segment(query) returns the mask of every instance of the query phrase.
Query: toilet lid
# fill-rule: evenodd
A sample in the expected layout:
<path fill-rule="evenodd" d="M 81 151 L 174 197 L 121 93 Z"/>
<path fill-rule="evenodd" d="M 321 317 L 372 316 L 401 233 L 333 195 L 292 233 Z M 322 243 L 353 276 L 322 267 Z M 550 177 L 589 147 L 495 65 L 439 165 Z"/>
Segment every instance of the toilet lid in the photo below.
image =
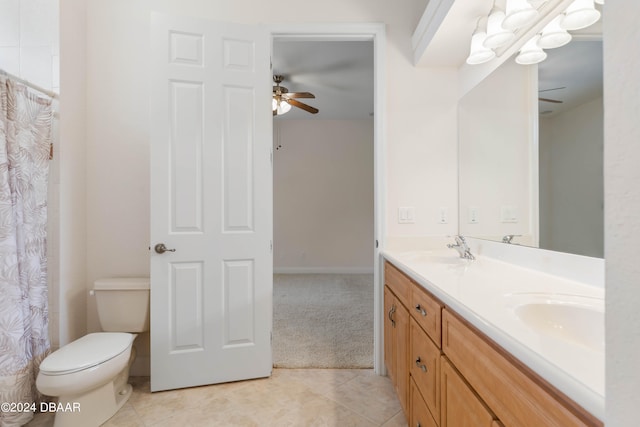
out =
<path fill-rule="evenodd" d="M 40 365 L 40 371 L 45 374 L 54 375 L 67 374 L 87 369 L 110 360 L 125 351 L 131 344 L 134 338 L 132 334 L 128 333 L 114 332 L 103 332 L 99 333 L 92 333 L 85 336 L 62 347 L 45 358 Z"/>

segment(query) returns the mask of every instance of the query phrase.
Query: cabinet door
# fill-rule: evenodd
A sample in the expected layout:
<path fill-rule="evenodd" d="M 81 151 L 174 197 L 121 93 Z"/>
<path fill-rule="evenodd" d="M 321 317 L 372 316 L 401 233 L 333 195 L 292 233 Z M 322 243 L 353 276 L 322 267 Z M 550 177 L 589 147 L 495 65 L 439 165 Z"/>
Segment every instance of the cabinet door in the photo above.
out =
<path fill-rule="evenodd" d="M 439 423 L 440 417 L 440 351 L 418 324 L 415 319 L 411 318 L 410 323 L 410 331 L 411 335 L 410 346 L 410 358 L 409 363 L 411 376 L 414 380 L 429 409 L 435 420 Z"/>
<path fill-rule="evenodd" d="M 441 407 L 442 411 L 441 416 L 441 427 L 494 427 L 501 424 L 494 424 L 494 417 L 491 413 L 477 396 L 469 387 L 455 370 L 443 355 L 441 367 L 441 378 L 442 396 Z"/>
<path fill-rule="evenodd" d="M 387 370 L 387 374 L 395 387 L 396 381 L 396 364 L 394 354 L 393 334 L 395 322 L 393 318 L 395 307 L 395 298 L 387 286 L 385 286 L 384 291 L 384 359 Z"/>
<path fill-rule="evenodd" d="M 410 421 L 409 425 L 412 427 L 437 427 L 436 423 L 429 411 L 426 404 L 412 378 L 410 381 L 410 398 L 411 406 Z"/>
<path fill-rule="evenodd" d="M 385 286 L 384 295 L 385 319 L 384 325 L 385 353 L 384 358 L 388 373 L 405 414 L 408 414 L 408 410 L 409 388 L 408 384 L 409 378 L 408 357 L 409 351 L 409 312 L 400 302 L 389 289 Z"/>
<path fill-rule="evenodd" d="M 396 300 L 395 324 L 395 335 L 394 339 L 396 354 L 396 388 L 400 402 L 405 414 L 408 414 L 409 390 L 409 322 L 410 316 L 408 310 Z"/>

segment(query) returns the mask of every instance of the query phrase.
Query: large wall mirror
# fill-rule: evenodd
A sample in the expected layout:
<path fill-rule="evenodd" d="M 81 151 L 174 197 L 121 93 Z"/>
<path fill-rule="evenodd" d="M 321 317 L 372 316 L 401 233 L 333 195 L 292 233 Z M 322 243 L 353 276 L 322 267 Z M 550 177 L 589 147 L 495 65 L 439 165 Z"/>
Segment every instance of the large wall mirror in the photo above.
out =
<path fill-rule="evenodd" d="M 459 105 L 459 185 L 460 205 L 459 230 L 463 235 L 538 247 L 551 250 L 603 258 L 604 220 L 603 167 L 602 41 L 574 40 L 566 46 L 547 50 L 548 58 L 537 66 L 522 66 L 509 59 L 461 99 Z"/>

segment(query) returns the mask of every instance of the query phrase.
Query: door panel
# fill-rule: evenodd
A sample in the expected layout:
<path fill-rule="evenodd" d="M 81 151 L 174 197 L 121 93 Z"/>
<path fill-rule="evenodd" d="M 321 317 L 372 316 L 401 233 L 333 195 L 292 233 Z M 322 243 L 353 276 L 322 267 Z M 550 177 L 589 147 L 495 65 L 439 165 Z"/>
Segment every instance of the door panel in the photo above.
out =
<path fill-rule="evenodd" d="M 271 85 L 268 32 L 263 28 L 209 22 L 204 20 L 153 14 L 151 25 L 152 62 L 150 100 L 151 168 L 151 246 L 161 243 L 174 252 L 151 253 L 151 387 L 152 391 L 269 376 L 271 372 L 272 274 L 272 176 L 270 156 L 272 144 Z"/>

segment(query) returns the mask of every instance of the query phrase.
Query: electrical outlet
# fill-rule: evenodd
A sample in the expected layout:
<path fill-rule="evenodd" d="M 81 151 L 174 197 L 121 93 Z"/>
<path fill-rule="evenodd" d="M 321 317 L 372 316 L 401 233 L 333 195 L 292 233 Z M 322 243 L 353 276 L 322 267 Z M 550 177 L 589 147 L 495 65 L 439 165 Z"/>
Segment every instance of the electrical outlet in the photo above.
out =
<path fill-rule="evenodd" d="M 478 208 L 476 207 L 469 207 L 468 223 L 472 224 L 476 224 L 479 223 L 479 215 Z"/>
<path fill-rule="evenodd" d="M 446 207 L 441 207 L 440 206 L 439 211 L 438 223 L 443 224 L 447 224 L 448 222 L 448 208 Z"/>

